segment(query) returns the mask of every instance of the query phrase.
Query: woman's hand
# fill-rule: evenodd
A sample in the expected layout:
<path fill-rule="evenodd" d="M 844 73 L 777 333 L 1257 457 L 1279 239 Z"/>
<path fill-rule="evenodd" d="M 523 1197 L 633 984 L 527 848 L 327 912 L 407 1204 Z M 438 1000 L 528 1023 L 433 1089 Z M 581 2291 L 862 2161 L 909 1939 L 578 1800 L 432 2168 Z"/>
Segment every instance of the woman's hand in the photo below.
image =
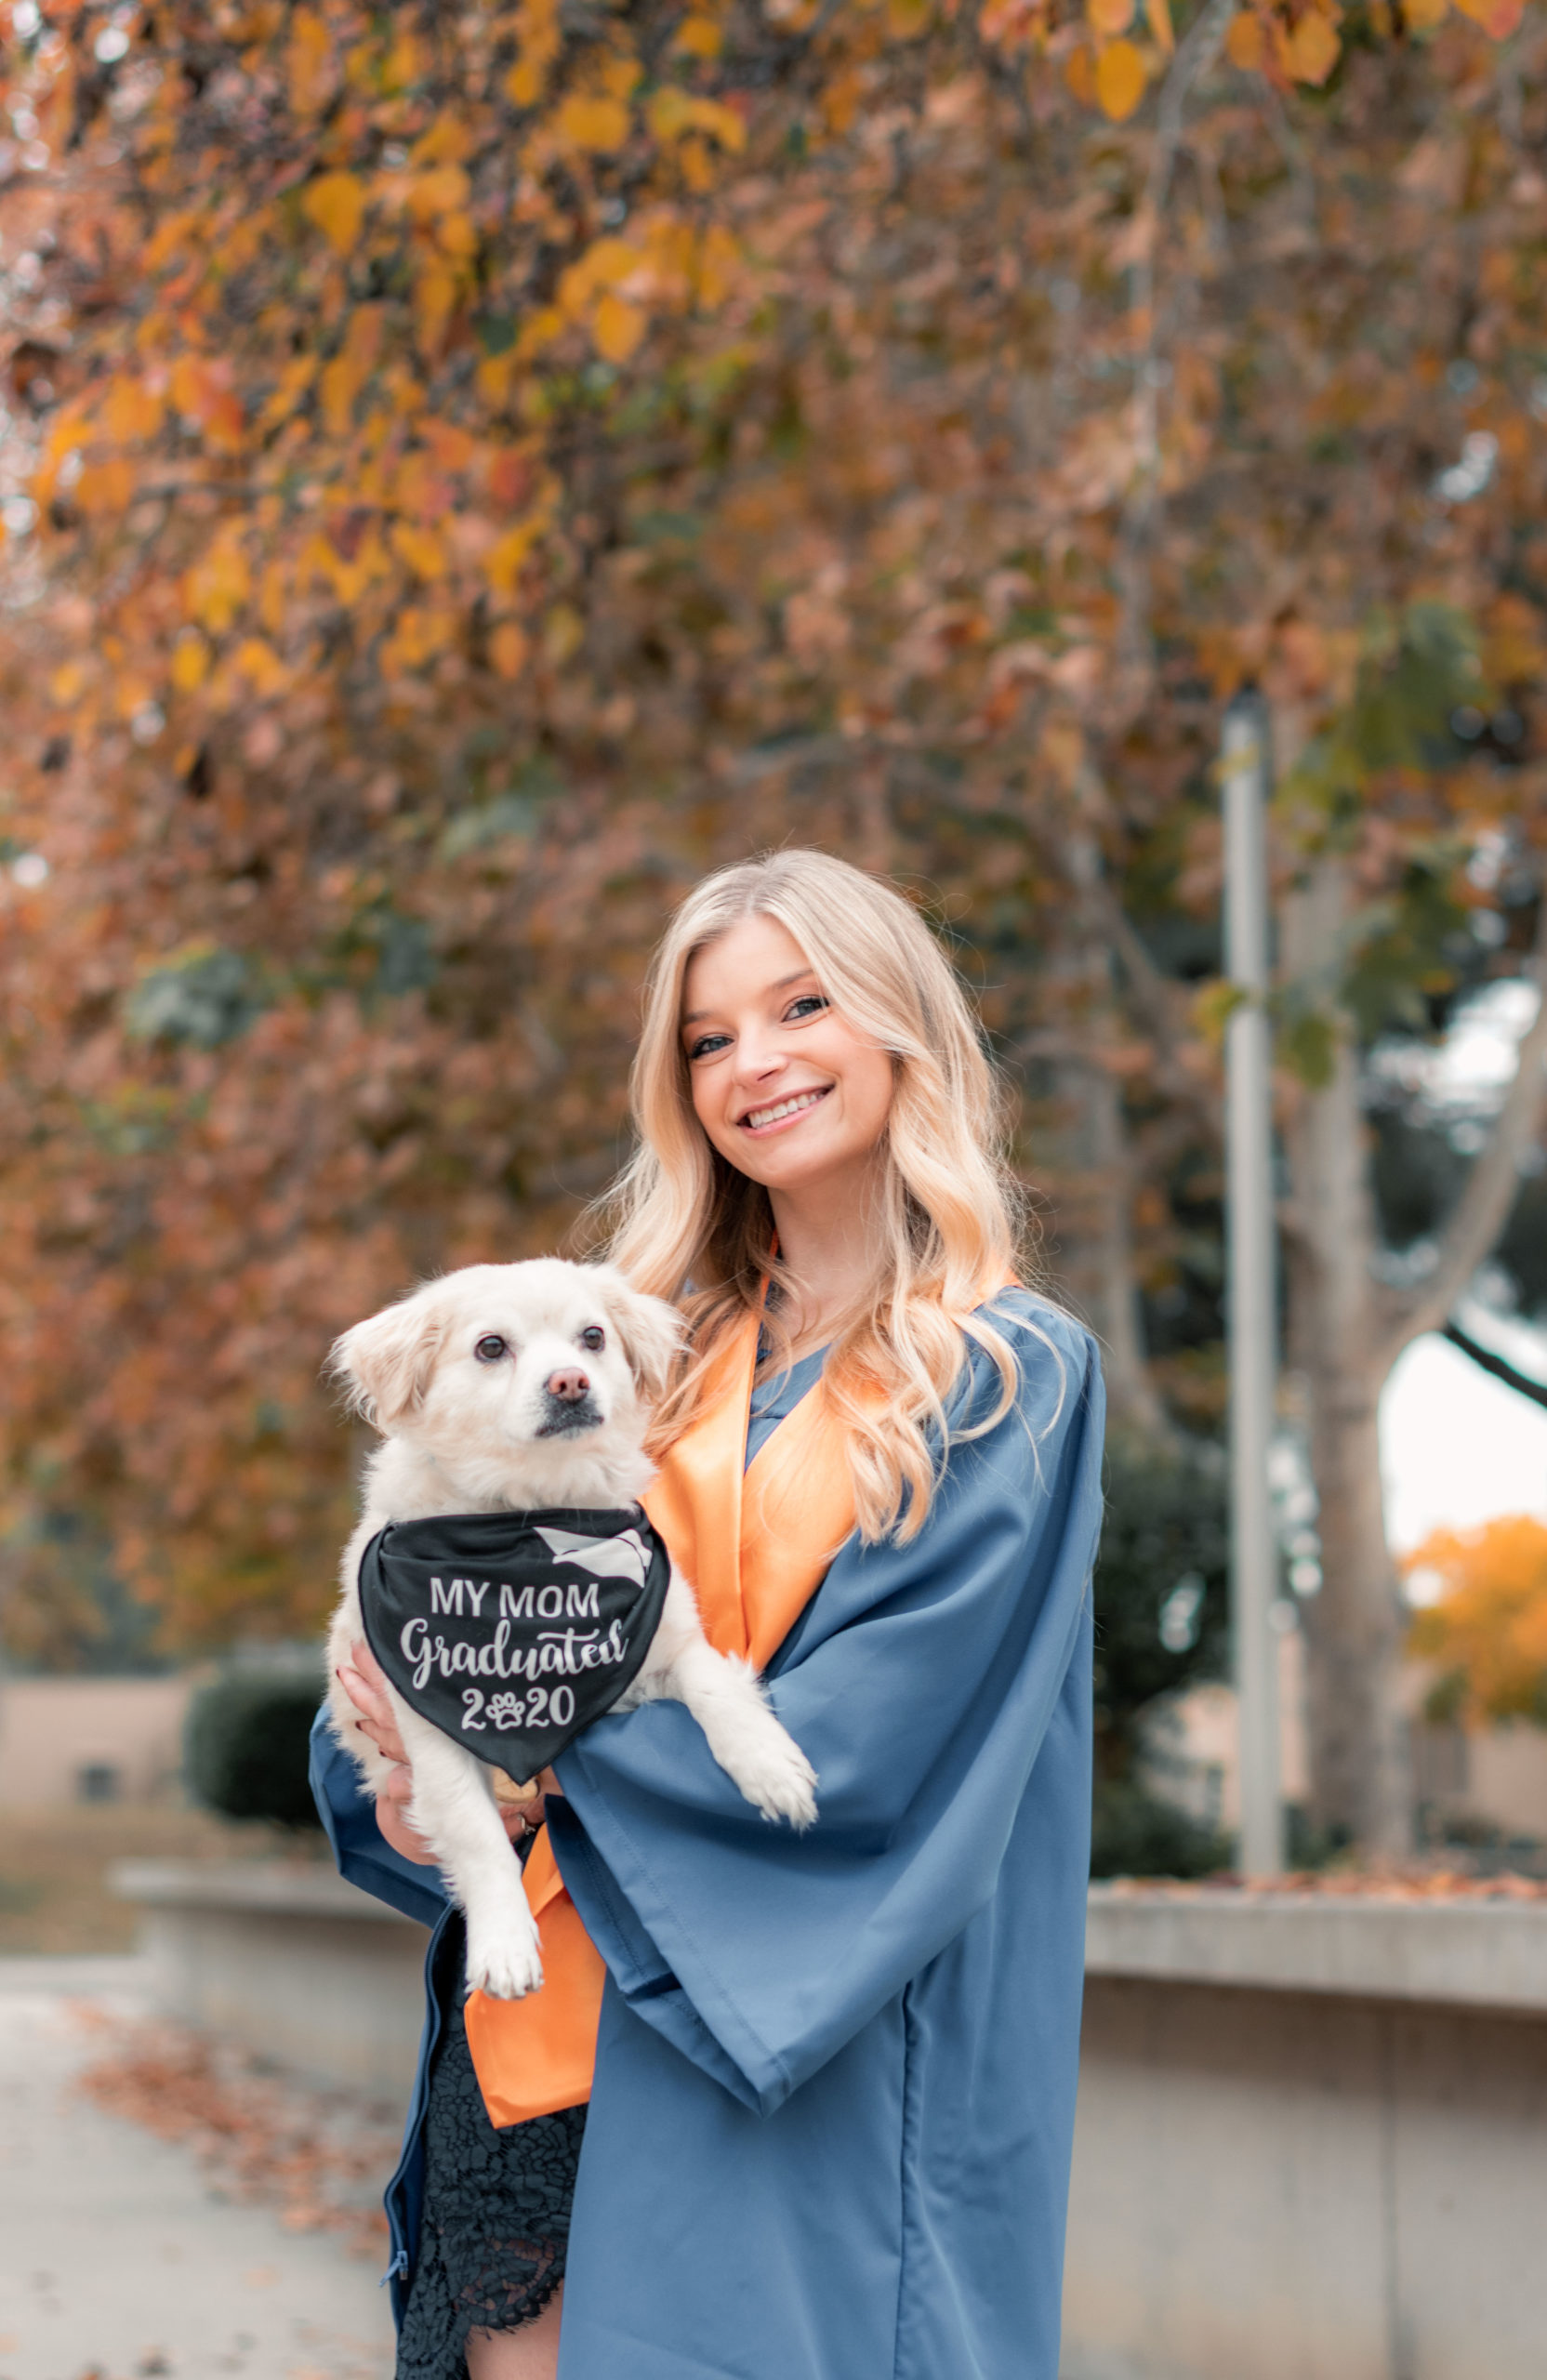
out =
<path fill-rule="evenodd" d="M 411 1764 L 393 1713 L 386 1677 L 366 1642 L 357 1639 L 351 1646 L 351 1661 L 338 1667 L 338 1679 L 359 1716 L 360 1728 L 394 1766 L 376 1794 L 376 1814 L 379 1831 L 390 1845 L 417 1865 L 438 1865 L 429 1843 L 411 1824 L 408 1814 L 413 1790 Z M 543 1820 L 544 1792 L 559 1790 L 550 1771 L 544 1771 L 525 1796 L 497 1805 L 508 1837 L 515 1842 L 535 1831 Z"/>

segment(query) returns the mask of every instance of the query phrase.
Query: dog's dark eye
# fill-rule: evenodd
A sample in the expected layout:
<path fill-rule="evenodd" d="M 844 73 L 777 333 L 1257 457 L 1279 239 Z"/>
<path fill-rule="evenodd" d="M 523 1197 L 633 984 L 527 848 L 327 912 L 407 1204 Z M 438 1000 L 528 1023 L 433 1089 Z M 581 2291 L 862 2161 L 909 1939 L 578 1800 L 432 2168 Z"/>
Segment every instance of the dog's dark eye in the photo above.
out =
<path fill-rule="evenodd" d="M 586 1350 L 593 1353 L 602 1351 L 605 1344 L 605 1333 L 600 1327 L 590 1326 L 582 1330 L 579 1336 L 579 1343 Z"/>
<path fill-rule="evenodd" d="M 490 1364 L 499 1361 L 508 1352 L 507 1342 L 496 1334 L 486 1334 L 476 1342 L 474 1351 L 476 1358 L 482 1363 Z"/>

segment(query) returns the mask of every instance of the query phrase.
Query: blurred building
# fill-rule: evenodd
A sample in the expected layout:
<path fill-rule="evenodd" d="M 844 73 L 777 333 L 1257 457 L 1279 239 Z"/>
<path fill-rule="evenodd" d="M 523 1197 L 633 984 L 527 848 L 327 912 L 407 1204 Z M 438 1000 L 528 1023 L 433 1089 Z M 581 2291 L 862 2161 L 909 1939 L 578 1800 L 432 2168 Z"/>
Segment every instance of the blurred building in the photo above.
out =
<path fill-rule="evenodd" d="M 42 1676 L 6 1679 L 0 1686 L 0 1808 L 43 1807 L 79 1803 L 148 1804 L 179 1797 L 184 1718 L 195 1680 L 187 1674 L 149 1677 Z"/>

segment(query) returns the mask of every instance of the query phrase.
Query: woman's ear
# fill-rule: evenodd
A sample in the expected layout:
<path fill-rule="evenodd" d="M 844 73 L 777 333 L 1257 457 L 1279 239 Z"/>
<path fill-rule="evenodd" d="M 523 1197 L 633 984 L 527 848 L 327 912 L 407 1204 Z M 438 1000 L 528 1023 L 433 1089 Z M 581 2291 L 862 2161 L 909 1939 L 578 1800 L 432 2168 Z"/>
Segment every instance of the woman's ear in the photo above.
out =
<path fill-rule="evenodd" d="M 605 1267 L 602 1284 L 605 1305 L 621 1342 L 640 1396 L 647 1404 L 655 1404 L 668 1390 L 675 1359 L 684 1341 L 684 1327 L 681 1316 L 665 1301 L 634 1290 L 620 1273 Z"/>
<path fill-rule="evenodd" d="M 445 1317 L 433 1297 L 440 1285 L 433 1282 L 341 1335 L 330 1351 L 327 1370 L 344 1385 L 350 1408 L 383 1432 L 390 1431 L 421 1404 L 445 1332 Z"/>

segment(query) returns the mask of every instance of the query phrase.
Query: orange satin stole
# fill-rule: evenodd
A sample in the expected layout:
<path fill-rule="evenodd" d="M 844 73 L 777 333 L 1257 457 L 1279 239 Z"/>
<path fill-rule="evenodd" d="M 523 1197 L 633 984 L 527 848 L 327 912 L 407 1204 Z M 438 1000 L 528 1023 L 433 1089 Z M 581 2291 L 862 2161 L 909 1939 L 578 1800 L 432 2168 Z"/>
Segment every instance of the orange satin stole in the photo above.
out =
<path fill-rule="evenodd" d="M 842 1431 L 830 1420 L 819 1382 L 776 1427 L 749 1466 L 744 1454 L 760 1324 L 752 1315 L 726 1348 L 702 1413 L 661 1460 L 657 1479 L 643 1500 L 650 1517 L 694 1587 L 707 1637 L 718 1651 L 745 1657 L 761 1671 L 791 1630 L 854 1525 L 853 1489 Z M 605 1967 L 560 1878 L 547 1831 L 539 1835 L 525 1869 L 525 1887 L 540 1928 L 545 1982 L 522 2001 L 503 2001 L 475 1991 L 466 2008 L 468 2040 L 482 2092 L 493 2123 L 506 2125 L 582 2102 L 589 2097 Z"/>

